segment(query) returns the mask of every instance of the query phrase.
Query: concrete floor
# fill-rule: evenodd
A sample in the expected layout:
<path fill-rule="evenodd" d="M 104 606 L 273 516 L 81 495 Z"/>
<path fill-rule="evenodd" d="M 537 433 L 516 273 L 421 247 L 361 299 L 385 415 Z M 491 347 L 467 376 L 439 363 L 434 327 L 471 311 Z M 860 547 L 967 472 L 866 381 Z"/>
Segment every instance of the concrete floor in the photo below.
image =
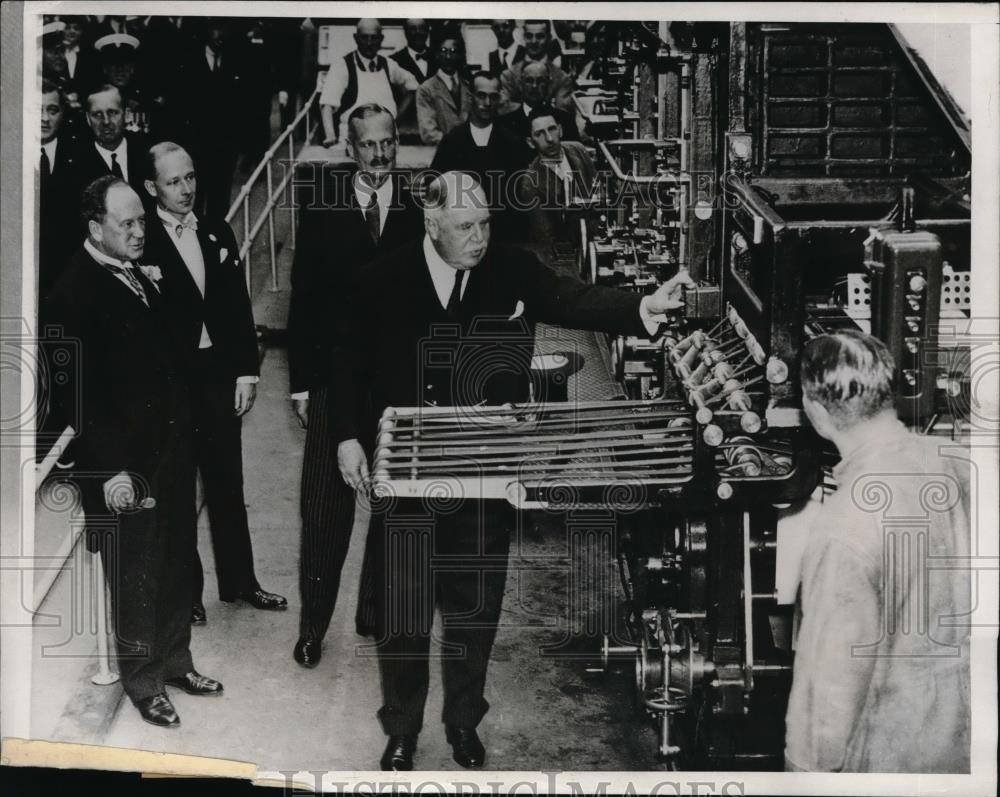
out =
<path fill-rule="evenodd" d="M 217 600 L 208 531 L 202 528 L 200 546 L 206 572 L 207 626 L 194 629 L 192 647 L 198 670 L 224 681 L 226 694 L 218 699 L 173 695 L 183 723 L 179 729 L 160 730 L 143 722 L 125 700 L 102 744 L 255 762 L 263 770 L 350 770 L 375 768 L 385 739 L 373 714 L 380 703 L 376 663 L 354 632 L 355 595 L 362 553 L 362 517 L 355 529 L 337 609 L 325 641 L 323 662 L 314 670 L 303 670 L 290 655 L 298 633 L 298 483 L 304 434 L 295 421 L 286 400 L 285 351 L 274 348 L 264 358 L 259 398 L 244 427 L 247 496 L 258 576 L 263 585 L 290 598 L 287 613 L 257 612 L 248 606 L 222 604 Z M 503 617 L 494 650 L 486 693 L 492 708 L 480 728 L 492 768 L 507 770 L 639 770 L 653 767 L 654 736 L 633 713 L 630 680 L 624 672 L 602 678 L 586 674 L 586 664 L 595 662 L 596 637 L 581 641 L 579 632 L 596 621 L 616 585 L 612 559 L 593 555 L 608 542 L 602 535 L 569 533 L 561 516 L 529 519 L 513 547 Z M 440 726 L 441 690 L 437 667 L 432 664 L 432 686 L 416 763 L 423 770 L 456 770 Z M 546 655 L 542 648 L 558 646 L 569 635 L 560 655 Z"/>

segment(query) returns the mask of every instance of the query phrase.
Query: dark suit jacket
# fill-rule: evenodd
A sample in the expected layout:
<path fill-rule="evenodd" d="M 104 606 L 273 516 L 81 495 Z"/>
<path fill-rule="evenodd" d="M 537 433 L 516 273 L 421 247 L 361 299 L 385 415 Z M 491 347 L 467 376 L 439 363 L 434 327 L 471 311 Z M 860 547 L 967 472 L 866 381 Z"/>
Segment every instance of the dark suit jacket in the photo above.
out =
<path fill-rule="evenodd" d="M 495 123 L 487 147 L 477 146 L 470 129 L 472 122 L 466 121 L 447 133 L 438 146 L 429 169 L 442 173 L 454 170 L 466 171 L 476 175 L 483 186 L 494 212 L 492 233 L 506 240 L 513 240 L 523 227 L 519 222 L 520 216 L 515 212 L 506 210 L 509 198 L 513 195 L 515 174 L 522 166 L 519 160 L 520 148 L 508 131 Z"/>
<path fill-rule="evenodd" d="M 401 67 L 412 73 L 420 84 L 436 72 L 436 67 L 431 60 L 428 63 L 425 72 L 421 66 L 410 54 L 405 45 L 402 49 L 392 53 L 389 57 L 396 61 Z"/>
<path fill-rule="evenodd" d="M 536 154 L 535 150 L 526 142 L 530 132 L 530 124 L 522 106 L 511 112 L 503 114 L 498 117 L 496 124 L 503 128 L 519 145 L 517 156 L 518 168 L 524 168 L 532 161 Z M 561 124 L 563 141 L 581 141 L 575 115 L 554 107 L 556 120 Z"/>
<path fill-rule="evenodd" d="M 525 232 L 527 245 L 546 262 L 556 242 L 577 243 L 579 236 L 579 212 L 573 209 L 572 203 L 567 203 L 566 187 L 553 170 L 543 164 L 540 157 L 536 157 L 524 172 L 520 174 L 516 190 L 518 206 L 531 209 L 524 215 L 527 221 Z M 585 198 L 592 195 L 596 174 L 595 164 L 583 145 L 577 142 L 564 142 L 563 149 L 572 173 L 571 197 Z"/>
<path fill-rule="evenodd" d="M 321 185 L 312 186 L 315 192 L 311 200 L 300 197 L 300 222 L 291 279 L 292 285 L 288 324 L 288 344 L 290 391 L 294 393 L 315 389 L 329 384 L 337 320 L 345 312 L 349 302 L 347 289 L 379 254 L 383 254 L 424 234 L 422 212 L 405 186 L 404 175 L 397 173 L 388 178 L 395 180 L 394 196 L 377 245 L 370 236 L 353 188 L 354 171 L 335 172 Z"/>
<path fill-rule="evenodd" d="M 331 424 L 337 441 L 355 438 L 370 443 L 382 411 L 386 406 L 473 405 L 485 400 L 488 405 L 527 400 L 536 320 L 572 327 L 646 336 L 639 314 L 639 294 L 586 284 L 572 277 L 559 277 L 526 251 L 500 244 L 491 245 L 483 261 L 469 273 L 458 322 L 450 322 L 435 291 L 420 240 L 396 250 L 363 274 L 351 302 L 335 357 L 335 379 L 339 389 L 333 393 Z M 520 303 L 524 307 L 521 316 L 514 319 Z M 453 334 L 457 323 L 462 334 Z"/>
<path fill-rule="evenodd" d="M 147 195 L 143 186 L 144 160 L 150 144 L 144 136 L 126 131 L 128 184 L 143 198 Z M 107 164 L 98 152 L 92 136 L 87 136 L 81 142 L 78 158 L 80 166 L 81 190 L 97 178 L 111 173 Z"/>
<path fill-rule="evenodd" d="M 489 52 L 488 63 L 488 71 L 495 76 L 499 77 L 506 68 L 502 63 L 500 57 L 499 49 Z M 519 63 L 525 59 L 525 50 L 522 44 L 516 47 L 513 63 L 506 66 Z"/>
<path fill-rule="evenodd" d="M 190 361 L 197 354 L 203 323 L 207 328 L 218 363 L 223 363 L 230 378 L 259 375 L 258 350 L 251 302 L 247 291 L 238 244 L 231 229 L 224 221 L 199 217 L 197 234 L 205 265 L 205 297 L 201 294 L 171 237 L 175 234 L 164 225 L 154 209 L 150 207 L 147 211 L 146 242 L 143 263 L 158 265 L 163 273 L 162 291 L 179 338 Z"/>
<path fill-rule="evenodd" d="M 176 430 L 188 424 L 186 389 L 179 357 L 179 343 L 167 321 L 167 309 L 160 292 L 142 273 L 137 274 L 150 303 L 148 307 L 122 282 L 81 248 L 73 257 L 53 292 L 53 318 L 64 326 L 64 335 L 79 342 L 71 351 L 70 381 L 58 396 L 64 408 L 72 401 L 75 411 L 64 409 L 65 417 L 75 417 L 77 436 L 74 443 L 77 472 L 86 476 L 93 489 L 123 469 L 150 481 L 160 466 L 166 440 Z M 103 515 L 101 491 L 83 487 L 84 511 L 98 510 Z"/>
<path fill-rule="evenodd" d="M 78 140 L 74 138 L 69 128 L 63 128 L 58 136 L 54 166 L 48 179 L 39 184 L 39 294 L 42 305 L 46 303 L 46 298 L 54 286 L 58 276 L 66 266 L 75 249 L 79 246 L 80 236 L 67 231 L 79 229 L 78 198 L 81 188 L 80 149 Z"/>
<path fill-rule="evenodd" d="M 214 72 L 209 69 L 203 45 L 191 48 L 179 62 L 172 84 L 176 118 L 173 123 L 177 140 L 195 154 L 196 166 L 198 157 L 212 157 L 211 153 L 220 149 L 230 149 L 243 137 L 240 123 L 245 114 L 241 104 L 245 96 L 242 77 L 239 70 L 241 66 L 241 53 L 234 47 L 224 50 L 218 70 Z"/>

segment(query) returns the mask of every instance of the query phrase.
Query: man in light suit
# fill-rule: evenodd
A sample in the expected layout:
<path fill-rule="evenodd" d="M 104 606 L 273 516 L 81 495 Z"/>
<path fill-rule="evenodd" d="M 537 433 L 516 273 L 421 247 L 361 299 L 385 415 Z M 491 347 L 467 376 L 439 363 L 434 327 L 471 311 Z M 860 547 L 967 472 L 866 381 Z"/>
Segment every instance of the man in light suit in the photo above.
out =
<path fill-rule="evenodd" d="M 524 99 L 523 70 L 526 65 L 532 63 L 546 64 L 549 68 L 548 94 L 544 99 L 559 109 L 569 112 L 573 110 L 572 94 L 575 87 L 572 77 L 560 68 L 559 59 L 553 59 L 550 54 L 551 30 L 549 20 L 526 20 L 524 24 L 525 59 L 508 67 L 501 75 L 503 104 L 506 112 L 513 110 Z"/>
<path fill-rule="evenodd" d="M 382 106 L 369 104 L 356 107 L 348 120 L 348 145 L 358 169 L 335 173 L 331 179 L 307 186 L 313 197 L 301 197 L 300 225 L 294 263 L 288 325 L 289 377 L 294 413 L 306 431 L 302 470 L 300 584 L 302 604 L 298 639 L 292 655 L 301 666 L 314 668 L 321 660 L 323 640 L 334 611 L 354 521 L 356 495 L 336 476 L 336 449 L 330 428 L 329 407 L 341 385 L 333 379 L 331 364 L 336 335 L 335 321 L 348 311 L 347 287 L 378 257 L 421 235 L 421 214 L 400 173 L 395 170 L 398 135 L 393 116 Z M 370 600 L 363 593 L 355 620 L 359 634 L 371 633 Z M 369 583 L 362 579 L 363 592 Z"/>
<path fill-rule="evenodd" d="M 417 117 L 421 140 L 427 145 L 437 145 L 446 133 L 467 119 L 472 99 L 470 91 L 463 78 L 465 55 L 463 40 L 458 29 L 452 29 L 443 33 L 434 49 L 434 55 L 438 68 L 436 73 L 421 84 L 416 93 Z"/>
<path fill-rule="evenodd" d="M 178 715 L 165 691 L 167 685 L 201 697 L 222 694 L 222 684 L 195 671 L 190 650 L 190 550 L 196 534 L 193 495 L 195 474 L 191 453 L 190 401 L 180 345 L 169 323 L 157 269 L 135 265 L 144 255 L 144 210 L 138 195 L 121 179 L 108 174 L 92 182 L 83 192 L 81 213 L 87 221 L 88 237 L 60 279 L 53 294 L 54 317 L 67 337 L 78 340 L 71 372 L 80 378 L 66 393 L 82 402 L 73 417 L 80 419 L 74 451 L 90 550 L 101 552 L 114 609 L 119 671 L 124 690 L 145 721 L 164 728 L 179 725 Z"/>
<path fill-rule="evenodd" d="M 333 362 L 337 390 L 329 417 L 343 479 L 353 489 L 370 489 L 369 454 L 381 414 L 386 407 L 500 404 L 528 399 L 535 321 L 640 335 L 654 335 L 663 312 L 683 306 L 676 298 L 681 285 L 694 286 L 687 274 L 674 278 L 650 296 L 585 284 L 571 277 L 560 277 L 523 250 L 491 243 L 490 215 L 485 196 L 473 175 L 451 171 L 431 181 L 425 198 L 424 239 L 405 245 L 363 273 L 345 314 Z M 424 517 L 414 522 L 412 509 L 373 511 L 369 544 L 376 567 L 377 645 L 384 701 L 378 715 L 388 739 L 380 764 L 383 770 L 411 770 L 429 685 L 428 653 L 435 607 L 441 611 L 442 625 L 444 701 L 443 720 L 455 761 L 464 767 L 479 767 L 485 763 L 485 749 L 475 729 L 489 708 L 484 696 L 486 672 L 501 610 L 513 510 L 481 512 L 479 501 L 455 501 L 446 509 L 423 506 Z M 503 356 L 489 356 L 492 367 L 482 367 L 481 349 L 471 337 L 481 317 L 491 321 L 487 345 L 501 348 Z M 459 331 L 440 340 L 432 363 L 420 355 L 440 324 Z M 461 373 L 474 373 L 474 379 L 460 380 Z"/>
<path fill-rule="evenodd" d="M 201 473 L 210 525 L 220 600 L 230 602 L 241 599 L 260 610 L 286 609 L 285 598 L 262 589 L 256 577 L 244 493 L 241 430 L 242 418 L 253 406 L 259 374 L 257 342 L 252 311 L 235 236 L 223 220 L 194 214 L 197 184 L 194 164 L 189 154 L 174 142 L 164 142 L 149 149 L 144 188 L 157 206 L 147 228 L 146 259 L 159 265 L 164 274 L 164 294 L 172 322 L 177 326 L 191 376 L 195 461 Z M 205 624 L 206 614 L 202 599 L 203 571 L 196 544 L 191 551 L 194 577 L 191 605 L 192 623 Z"/>

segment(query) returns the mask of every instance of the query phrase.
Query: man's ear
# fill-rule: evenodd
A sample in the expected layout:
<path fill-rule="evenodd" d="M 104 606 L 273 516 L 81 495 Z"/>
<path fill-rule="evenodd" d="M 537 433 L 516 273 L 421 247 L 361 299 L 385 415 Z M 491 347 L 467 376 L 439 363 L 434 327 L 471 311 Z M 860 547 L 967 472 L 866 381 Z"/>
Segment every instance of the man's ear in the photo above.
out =
<path fill-rule="evenodd" d="M 832 436 L 836 431 L 836 427 L 828 410 L 822 404 L 803 395 L 803 408 L 808 418 L 812 424 L 816 432 L 822 437 L 828 440 L 832 440 Z"/>
<path fill-rule="evenodd" d="M 438 220 L 429 214 L 425 214 L 424 219 L 425 232 L 430 236 L 432 240 L 437 240 L 439 232 L 439 227 Z"/>
<path fill-rule="evenodd" d="M 88 221 L 88 229 L 90 236 L 95 242 L 103 242 L 103 233 L 101 225 L 95 220 L 92 219 Z"/>
<path fill-rule="evenodd" d="M 155 185 L 153 181 L 146 179 L 143 183 L 145 189 L 151 198 L 155 199 L 157 197 Z"/>

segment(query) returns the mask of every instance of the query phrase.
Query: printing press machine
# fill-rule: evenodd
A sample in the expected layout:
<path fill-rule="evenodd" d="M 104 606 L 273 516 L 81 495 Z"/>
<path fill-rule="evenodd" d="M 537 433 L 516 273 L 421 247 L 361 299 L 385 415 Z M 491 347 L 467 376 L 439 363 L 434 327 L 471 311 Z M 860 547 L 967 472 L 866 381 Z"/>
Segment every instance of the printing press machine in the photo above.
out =
<path fill-rule="evenodd" d="M 792 594 L 778 586 L 791 564 L 779 552 L 779 525 L 831 490 L 835 453 L 812 432 L 802 413 L 797 363 L 807 339 L 842 327 L 867 330 L 887 343 L 899 367 L 898 414 L 916 430 L 959 438 L 965 428 L 969 388 L 968 355 L 952 334 L 968 320 L 970 303 L 970 145 L 968 121 L 892 25 L 620 23 L 603 84 L 582 86 L 575 99 L 595 144 L 599 170 L 608 176 L 581 205 L 579 266 L 584 279 L 646 293 L 683 268 L 699 285 L 687 293 L 685 317 L 654 342 L 622 337 L 607 339 L 610 365 L 629 399 L 686 407 L 693 434 L 688 478 L 648 492 L 642 511 L 631 513 L 618 540 L 624 629 L 606 637 L 601 655 L 605 669 L 634 663 L 637 707 L 658 729 L 658 754 L 668 767 L 687 769 L 780 769 L 792 662 Z"/>

